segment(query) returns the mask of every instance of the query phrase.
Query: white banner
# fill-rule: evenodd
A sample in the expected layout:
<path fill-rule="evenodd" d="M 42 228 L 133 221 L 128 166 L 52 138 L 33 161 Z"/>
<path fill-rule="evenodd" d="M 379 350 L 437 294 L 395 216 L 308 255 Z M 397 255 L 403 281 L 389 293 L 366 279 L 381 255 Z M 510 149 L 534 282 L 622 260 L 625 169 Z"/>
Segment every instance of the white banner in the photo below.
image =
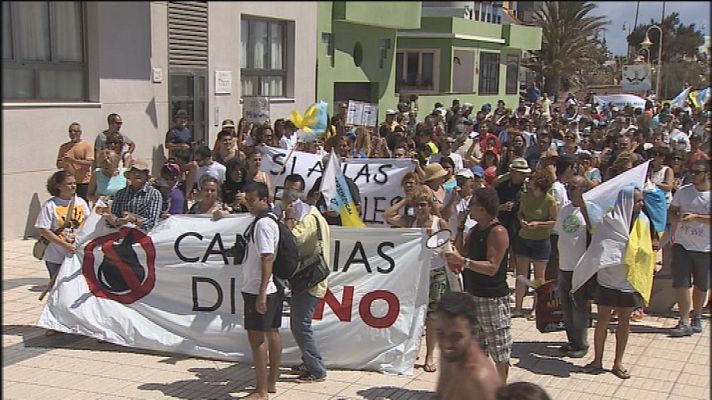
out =
<path fill-rule="evenodd" d="M 106 228 L 102 218 L 92 214 L 78 242 L 80 251 L 64 263 L 38 323 L 41 327 L 93 337 L 124 346 L 233 361 L 251 361 L 251 354 L 246 331 L 243 327 L 243 303 L 240 289 L 242 268 L 226 253 L 253 218 L 246 214 L 213 221 L 207 216 L 177 215 L 161 222 L 148 234 L 124 227 L 119 230 Z M 389 373 L 411 374 L 418 351 L 428 302 L 430 251 L 424 245 L 426 237 L 421 229 L 352 228 L 331 227 L 332 271 L 328 279 L 329 291 L 314 313 L 313 330 L 323 358 L 328 367 L 373 370 Z M 288 315 L 282 319 L 283 363 L 290 366 L 300 363 L 301 354 L 289 330 Z"/>
<path fill-rule="evenodd" d="M 640 108 L 644 110 L 645 106 L 645 99 L 635 95 L 631 94 L 616 94 L 614 95 L 608 95 L 594 96 L 594 102 L 599 103 L 598 109 L 600 112 L 605 106 L 607 107 L 611 102 L 613 106 L 619 107 L 622 110 L 628 103 L 634 108 Z"/>
<path fill-rule="evenodd" d="M 403 176 L 408 172 L 414 171 L 415 167 L 411 159 L 342 159 L 342 170 L 345 176 L 351 178 L 359 189 L 361 200 L 361 217 L 366 226 L 377 227 L 388 227 L 383 217 L 383 211 L 403 198 L 404 193 L 400 183 Z M 305 181 L 305 193 L 310 190 L 323 171 L 322 157 L 316 154 L 297 151 L 293 151 L 288 159 L 289 151 L 281 148 L 265 147 L 261 164 L 261 169 L 269 174 L 276 192 L 276 199 L 280 198 L 286 175 L 294 173 L 301 175 Z"/>

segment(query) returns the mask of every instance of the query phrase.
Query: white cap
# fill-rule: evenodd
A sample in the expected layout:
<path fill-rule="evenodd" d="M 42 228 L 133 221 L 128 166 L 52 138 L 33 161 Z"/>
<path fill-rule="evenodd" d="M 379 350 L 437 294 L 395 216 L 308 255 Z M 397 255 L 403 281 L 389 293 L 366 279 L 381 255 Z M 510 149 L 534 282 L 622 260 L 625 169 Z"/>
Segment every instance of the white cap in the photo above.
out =
<path fill-rule="evenodd" d="M 387 115 L 395 115 L 396 113 L 397 112 L 391 109 L 387 109 L 385 113 Z"/>
<path fill-rule="evenodd" d="M 471 170 L 467 168 L 464 168 L 457 171 L 456 176 L 460 176 L 471 179 L 474 179 L 474 175 L 472 171 Z"/>

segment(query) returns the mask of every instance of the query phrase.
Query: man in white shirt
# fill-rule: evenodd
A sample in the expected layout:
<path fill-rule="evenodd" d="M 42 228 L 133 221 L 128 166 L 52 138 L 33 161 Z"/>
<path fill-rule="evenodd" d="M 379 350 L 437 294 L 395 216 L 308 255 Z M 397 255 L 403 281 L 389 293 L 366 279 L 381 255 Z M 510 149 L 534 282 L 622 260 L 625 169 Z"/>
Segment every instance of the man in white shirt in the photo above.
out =
<path fill-rule="evenodd" d="M 242 268 L 242 283 L 241 290 L 244 302 L 244 325 L 247 332 L 252 353 L 256 377 L 256 391 L 247 398 L 254 399 L 268 399 L 268 393 L 276 393 L 276 380 L 278 379 L 281 360 L 282 342 L 279 330 L 281 325 L 283 304 L 281 296 L 272 278 L 273 264 L 277 253 L 279 237 L 279 225 L 270 217 L 265 215 L 270 212 L 269 191 L 263 182 L 252 182 L 245 189 L 246 204 L 249 211 L 256 219 L 247 231 L 247 255 Z M 268 376 L 267 371 L 268 355 L 270 368 Z"/>
<path fill-rule="evenodd" d="M 569 155 L 560 155 L 556 161 L 556 178 L 557 178 L 552 187 L 552 194 L 556 201 L 559 209 L 570 202 L 565 186 L 574 175 L 574 171 L 573 168 L 575 164 L 575 159 Z"/>
<path fill-rule="evenodd" d="M 282 138 L 280 138 L 279 147 L 283 149 L 290 150 L 297 145 L 297 136 L 296 132 L 297 128 L 291 120 L 286 120 L 284 126 L 284 132 Z"/>
<path fill-rule="evenodd" d="M 540 101 L 541 103 L 541 115 L 546 118 L 547 122 L 551 121 L 552 117 L 551 112 L 552 102 L 548 97 L 548 92 L 547 94 L 546 92 L 542 94 L 542 97 Z"/>
<path fill-rule="evenodd" d="M 195 149 L 194 154 L 194 161 L 198 164 L 197 175 L 197 182 L 200 182 L 201 177 L 205 175 L 210 175 L 217 179 L 221 186 L 225 179 L 226 167 L 218 162 L 213 161 L 211 152 L 208 146 L 202 145 Z"/>
<path fill-rule="evenodd" d="M 710 213 L 710 159 L 703 158 L 694 163 L 692 170 L 693 183 L 683 187 L 676 192 L 669 207 L 669 218 L 673 228 L 672 264 L 673 285 L 675 289 L 680 312 L 680 320 L 678 325 L 670 331 L 670 335 L 674 337 L 688 336 L 702 332 L 701 313 L 710 283 L 710 224 L 712 220 Z M 692 301 L 694 308 L 693 315 L 690 319 L 690 288 L 694 282 Z"/>
<path fill-rule="evenodd" d="M 578 290 L 570 297 L 571 284 L 574 267 L 587 248 L 587 240 L 588 218 L 582 195 L 589 187 L 586 179 L 581 176 L 574 176 L 569 180 L 567 189 L 571 202 L 563 207 L 559 213 L 553 230 L 558 234 L 559 270 L 558 282 L 561 295 L 561 303 L 568 342 L 559 349 L 569 357 L 576 358 L 584 357 L 588 351 L 587 330 L 589 317 L 585 290 Z"/>

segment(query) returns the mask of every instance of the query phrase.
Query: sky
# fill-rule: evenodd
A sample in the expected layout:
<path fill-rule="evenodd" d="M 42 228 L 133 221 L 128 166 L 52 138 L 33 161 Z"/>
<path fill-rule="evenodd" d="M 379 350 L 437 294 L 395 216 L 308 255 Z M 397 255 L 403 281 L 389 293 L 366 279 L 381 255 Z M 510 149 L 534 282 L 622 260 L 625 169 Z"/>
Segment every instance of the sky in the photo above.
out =
<path fill-rule="evenodd" d="M 609 22 L 606 28 L 605 35 L 609 49 L 613 55 L 626 55 L 627 44 L 626 37 L 634 27 L 637 1 L 594 1 L 597 7 L 593 10 L 592 14 L 606 16 Z M 680 22 L 687 25 L 695 22 L 697 30 L 702 30 L 705 35 L 710 35 L 710 30 L 712 26 L 710 22 L 710 1 L 689 1 L 685 2 L 665 1 L 665 14 L 669 15 L 673 12 L 678 12 Z M 639 1 L 638 25 L 650 22 L 651 18 L 657 22 L 661 20 L 663 1 Z M 627 30 L 623 31 L 624 22 Z"/>

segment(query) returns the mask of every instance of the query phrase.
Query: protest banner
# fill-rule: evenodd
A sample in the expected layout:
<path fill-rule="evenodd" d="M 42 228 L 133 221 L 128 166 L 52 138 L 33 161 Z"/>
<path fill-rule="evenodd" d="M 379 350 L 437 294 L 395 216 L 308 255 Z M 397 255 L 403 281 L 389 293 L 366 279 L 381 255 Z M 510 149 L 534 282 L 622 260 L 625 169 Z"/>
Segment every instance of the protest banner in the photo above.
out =
<path fill-rule="evenodd" d="M 610 95 L 594 96 L 594 102 L 599 104 L 597 108 L 599 112 L 610 105 L 623 109 L 626 105 L 630 105 L 634 108 L 638 108 L 645 109 L 645 99 L 635 95 L 631 94 L 616 94 L 614 95 Z"/>
<path fill-rule="evenodd" d="M 383 218 L 383 213 L 386 209 L 400 200 L 404 194 L 400 182 L 405 173 L 414 171 L 415 167 L 411 159 L 342 159 L 342 170 L 344 175 L 352 179 L 359 189 L 361 197 L 361 217 L 366 226 L 377 227 L 384 227 L 388 226 Z M 290 152 L 284 149 L 272 147 L 264 147 L 261 165 L 261 170 L 267 172 L 271 178 L 276 192 L 276 199 L 280 198 L 285 177 L 293 173 L 301 175 L 305 181 L 305 192 L 309 191 L 323 172 L 322 157 L 316 154 L 297 151 Z"/>
<path fill-rule="evenodd" d="M 270 105 L 269 98 L 265 97 L 243 97 L 243 116 L 248 123 L 263 123 L 270 119 Z"/>
<path fill-rule="evenodd" d="M 230 216 L 213 222 L 209 216 L 177 215 L 162 221 L 148 234 L 126 227 L 117 230 L 106 227 L 103 217 L 91 215 L 77 241 L 79 252 L 66 258 L 54 287 L 38 321 L 40 327 L 92 337 L 123 346 L 232 361 L 251 361 L 251 353 L 244 322 L 241 291 L 241 260 L 236 260 L 231 249 L 253 219 L 250 214 Z M 431 251 L 424 246 L 426 237 L 421 229 L 398 229 L 370 228 L 365 236 L 363 228 L 331 227 L 331 255 L 328 261 L 333 268 L 328 280 L 329 290 L 315 310 L 313 328 L 323 359 L 328 367 L 380 371 L 390 373 L 411 374 L 418 351 L 427 307 Z M 298 365 L 301 354 L 289 330 L 288 316 L 283 316 L 281 330 L 284 348 L 282 357 L 284 365 Z"/>

